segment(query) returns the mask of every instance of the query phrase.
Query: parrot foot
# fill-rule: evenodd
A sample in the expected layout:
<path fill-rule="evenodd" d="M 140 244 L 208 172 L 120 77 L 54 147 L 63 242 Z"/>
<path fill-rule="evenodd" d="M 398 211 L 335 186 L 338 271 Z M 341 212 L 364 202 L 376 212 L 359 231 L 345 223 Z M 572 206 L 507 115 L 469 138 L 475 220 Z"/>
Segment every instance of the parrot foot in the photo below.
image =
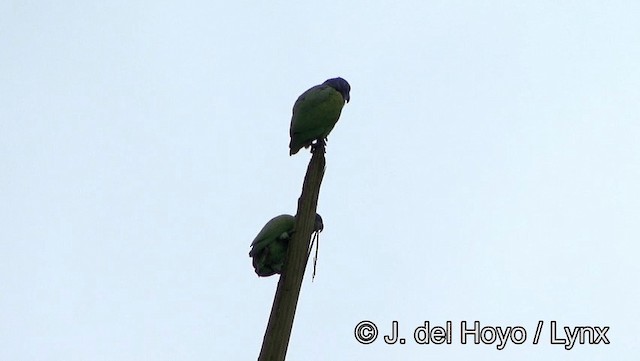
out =
<path fill-rule="evenodd" d="M 323 153 L 326 153 L 325 148 L 326 144 L 325 139 L 317 139 L 316 142 L 311 145 L 311 152 L 314 153 L 318 150 L 322 150 Z"/>

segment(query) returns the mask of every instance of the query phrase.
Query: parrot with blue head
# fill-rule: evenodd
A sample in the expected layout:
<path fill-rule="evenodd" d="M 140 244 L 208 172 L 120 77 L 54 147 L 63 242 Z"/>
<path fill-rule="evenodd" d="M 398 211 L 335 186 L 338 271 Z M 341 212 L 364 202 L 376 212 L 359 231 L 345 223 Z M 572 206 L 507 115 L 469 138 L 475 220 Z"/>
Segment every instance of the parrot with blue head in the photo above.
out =
<path fill-rule="evenodd" d="M 267 277 L 276 274 L 281 274 L 283 268 L 289 242 L 295 230 L 295 217 L 287 214 L 283 214 L 273 218 L 267 222 L 255 238 L 251 244 L 251 249 L 249 255 L 252 259 L 252 263 L 256 274 L 261 277 Z M 318 233 L 322 231 L 324 227 L 322 217 L 317 213 L 314 228 L 314 233 Z"/>
<path fill-rule="evenodd" d="M 290 128 L 290 134 L 291 140 L 289 145 L 290 151 L 290 155 L 296 154 L 302 147 L 306 148 L 312 145 L 315 140 L 319 144 L 323 144 L 339 119 L 342 110 L 345 104 L 349 102 L 351 88 L 349 83 L 343 78 L 338 77 L 327 80 L 323 83 L 309 89 L 299 96 L 294 105 Z"/>

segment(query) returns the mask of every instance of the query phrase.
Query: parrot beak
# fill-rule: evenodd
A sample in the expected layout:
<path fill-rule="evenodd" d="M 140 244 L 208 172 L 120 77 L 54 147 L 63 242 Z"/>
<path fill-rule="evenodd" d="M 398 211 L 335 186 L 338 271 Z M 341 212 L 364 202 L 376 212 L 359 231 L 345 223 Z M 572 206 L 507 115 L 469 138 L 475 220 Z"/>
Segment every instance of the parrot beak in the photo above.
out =
<path fill-rule="evenodd" d="M 349 103 L 350 97 L 349 93 L 348 95 L 347 93 L 345 100 L 348 104 Z"/>

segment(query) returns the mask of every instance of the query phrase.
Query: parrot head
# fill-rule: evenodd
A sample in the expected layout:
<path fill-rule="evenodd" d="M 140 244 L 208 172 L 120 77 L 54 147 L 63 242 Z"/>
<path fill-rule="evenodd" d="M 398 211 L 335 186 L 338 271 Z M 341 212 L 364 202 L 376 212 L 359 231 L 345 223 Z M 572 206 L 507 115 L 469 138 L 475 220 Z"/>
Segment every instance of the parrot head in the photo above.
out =
<path fill-rule="evenodd" d="M 340 77 L 329 79 L 323 83 L 330 86 L 340 93 L 345 101 L 348 103 L 350 99 L 350 94 L 349 94 L 351 89 L 350 84 L 344 79 Z"/>
<path fill-rule="evenodd" d="M 322 232 L 323 228 L 324 228 L 323 221 L 322 217 L 318 214 L 316 212 L 316 215 L 314 227 L 314 231 L 319 233 Z"/>

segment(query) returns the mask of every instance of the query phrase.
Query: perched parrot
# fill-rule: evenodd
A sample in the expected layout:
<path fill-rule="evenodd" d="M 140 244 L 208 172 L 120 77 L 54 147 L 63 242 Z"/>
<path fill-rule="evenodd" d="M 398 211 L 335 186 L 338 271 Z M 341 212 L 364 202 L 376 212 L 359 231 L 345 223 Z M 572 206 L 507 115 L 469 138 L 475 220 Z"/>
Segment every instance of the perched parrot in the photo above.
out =
<path fill-rule="evenodd" d="M 291 141 L 289 146 L 291 155 L 295 154 L 303 147 L 308 148 L 315 139 L 322 145 L 338 120 L 345 102 L 349 102 L 350 98 L 350 86 L 348 82 L 341 77 L 326 80 L 325 82 L 309 89 L 299 96 L 294 105 L 292 118 L 290 128 Z"/>
<path fill-rule="evenodd" d="M 295 216 L 284 214 L 275 217 L 268 222 L 262 229 L 251 244 L 252 248 L 248 255 L 253 258 L 252 264 L 257 275 L 261 277 L 266 277 L 278 273 L 279 275 L 282 271 L 289 241 L 294 232 Z M 314 228 L 314 232 L 321 232 L 323 229 L 323 222 L 320 215 L 316 213 L 316 218 Z"/>

